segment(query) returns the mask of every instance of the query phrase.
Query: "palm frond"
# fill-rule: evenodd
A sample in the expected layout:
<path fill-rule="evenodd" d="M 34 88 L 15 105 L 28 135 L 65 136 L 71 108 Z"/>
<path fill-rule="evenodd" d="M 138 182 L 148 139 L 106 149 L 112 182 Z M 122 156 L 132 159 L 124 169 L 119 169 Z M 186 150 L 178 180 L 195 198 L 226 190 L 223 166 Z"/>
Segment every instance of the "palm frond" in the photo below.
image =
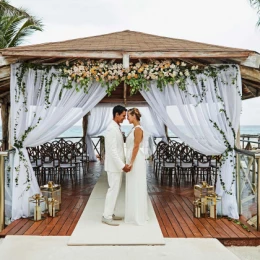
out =
<path fill-rule="evenodd" d="M 12 39 L 8 42 L 8 46 L 6 47 L 13 47 L 17 46 L 22 43 L 25 39 L 26 37 L 30 36 L 33 32 L 37 31 L 41 31 L 43 30 L 43 26 L 41 20 L 36 19 L 33 17 L 32 17 L 28 19 L 26 18 L 21 21 L 23 22 L 18 25 L 20 26 L 16 26 L 16 30 L 12 30 L 13 34 L 12 35 Z"/>
<path fill-rule="evenodd" d="M 21 8 L 17 8 L 9 4 L 9 2 L 5 0 L 0 0 L 0 16 L 5 15 L 3 14 L 8 15 L 23 15 L 28 17 L 30 16 L 25 9 Z"/>

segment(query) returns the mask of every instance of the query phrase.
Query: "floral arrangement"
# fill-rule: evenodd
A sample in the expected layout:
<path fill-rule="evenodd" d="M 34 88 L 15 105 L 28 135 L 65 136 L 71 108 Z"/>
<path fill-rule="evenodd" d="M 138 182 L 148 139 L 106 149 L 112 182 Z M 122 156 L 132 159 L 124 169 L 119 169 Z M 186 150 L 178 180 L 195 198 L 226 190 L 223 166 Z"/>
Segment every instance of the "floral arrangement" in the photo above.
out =
<path fill-rule="evenodd" d="M 131 94 L 135 94 L 141 87 L 147 88 L 147 85 L 150 80 L 157 80 L 159 89 L 160 88 L 168 83 L 174 84 L 176 83 L 180 88 L 185 89 L 185 82 L 187 77 L 195 79 L 196 74 L 205 70 L 205 67 L 201 68 L 194 66 L 188 67 L 186 63 L 178 61 L 174 63 L 173 61 L 169 60 L 160 61 L 156 60 L 152 60 L 148 63 L 139 62 L 135 63 L 131 63 L 128 69 L 124 68 L 122 63 L 113 63 L 106 61 L 98 61 L 88 60 L 86 61 L 78 61 L 71 65 L 67 61 L 64 67 L 59 69 L 62 77 L 67 77 L 68 81 L 67 87 L 71 89 L 72 82 L 76 82 L 83 86 L 94 80 L 100 82 L 108 87 L 108 94 L 110 95 L 113 90 L 123 81 L 127 84 L 131 86 Z"/>

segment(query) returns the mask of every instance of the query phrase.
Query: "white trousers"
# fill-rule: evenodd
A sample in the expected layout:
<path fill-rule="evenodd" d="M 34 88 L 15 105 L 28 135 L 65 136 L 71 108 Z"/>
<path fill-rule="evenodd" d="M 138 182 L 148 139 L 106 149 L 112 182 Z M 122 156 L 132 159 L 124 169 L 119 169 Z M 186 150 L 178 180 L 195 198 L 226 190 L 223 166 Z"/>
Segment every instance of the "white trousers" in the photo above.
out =
<path fill-rule="evenodd" d="M 108 189 L 106 196 L 104 211 L 103 216 L 108 219 L 112 219 L 112 216 L 114 213 L 115 208 L 118 196 L 120 191 L 122 180 L 122 172 L 107 172 L 109 188 Z"/>

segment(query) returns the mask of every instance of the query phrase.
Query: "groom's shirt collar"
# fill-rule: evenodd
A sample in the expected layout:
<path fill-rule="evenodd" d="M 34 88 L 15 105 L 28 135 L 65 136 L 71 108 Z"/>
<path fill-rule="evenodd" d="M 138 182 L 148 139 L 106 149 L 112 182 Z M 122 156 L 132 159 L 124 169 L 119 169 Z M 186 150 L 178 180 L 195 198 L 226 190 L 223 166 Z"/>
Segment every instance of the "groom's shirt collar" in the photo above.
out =
<path fill-rule="evenodd" d="M 119 124 L 117 124 L 113 119 L 112 121 L 113 125 L 119 128 L 120 129 L 121 129 Z"/>

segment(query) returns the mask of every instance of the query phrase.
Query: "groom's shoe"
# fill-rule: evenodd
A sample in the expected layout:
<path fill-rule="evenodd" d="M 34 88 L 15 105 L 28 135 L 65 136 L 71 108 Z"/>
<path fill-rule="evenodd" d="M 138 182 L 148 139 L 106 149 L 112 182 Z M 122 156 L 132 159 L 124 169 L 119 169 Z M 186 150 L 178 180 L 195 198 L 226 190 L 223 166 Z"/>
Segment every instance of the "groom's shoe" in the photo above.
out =
<path fill-rule="evenodd" d="M 112 218 L 114 220 L 123 220 L 123 218 L 118 216 L 115 216 L 113 213 Z"/>
<path fill-rule="evenodd" d="M 104 217 L 102 217 L 102 223 L 113 226 L 119 226 L 119 224 L 118 223 L 114 223 L 113 220 L 114 219 L 108 219 Z"/>

